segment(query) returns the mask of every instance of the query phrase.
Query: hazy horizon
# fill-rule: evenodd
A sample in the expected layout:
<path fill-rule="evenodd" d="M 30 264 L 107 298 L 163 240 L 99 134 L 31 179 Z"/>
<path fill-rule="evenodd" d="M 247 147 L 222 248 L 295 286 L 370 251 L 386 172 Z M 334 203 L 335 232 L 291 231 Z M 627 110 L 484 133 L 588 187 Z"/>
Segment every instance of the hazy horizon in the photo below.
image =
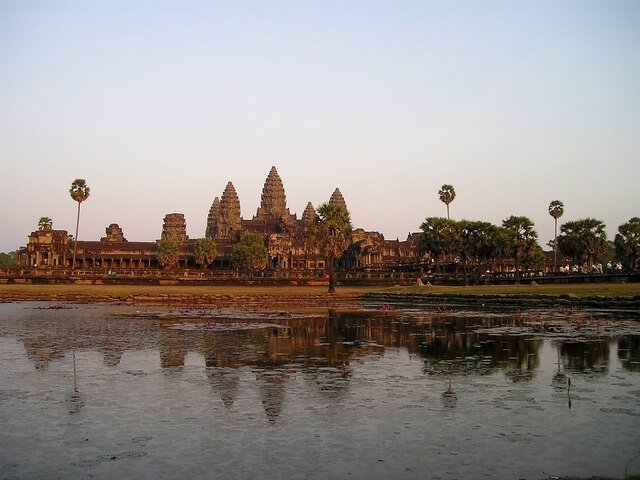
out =
<path fill-rule="evenodd" d="M 640 214 L 640 28 L 640 3 L 635 1 L 501 2 L 332 2 L 292 4 L 283 2 L 188 2 L 181 5 L 161 2 L 31 2 L 0 3 L 0 153 L 5 203 L 0 212 L 0 252 L 23 247 L 41 216 L 51 217 L 54 228 L 75 232 L 76 204 L 67 193 L 74 178 L 85 178 L 92 192 L 82 207 L 79 239 L 98 240 L 109 223 L 119 223 L 128 241 L 152 241 L 159 238 L 165 213 L 185 213 L 189 238 L 203 238 L 210 204 L 230 180 L 237 190 L 244 219 L 255 215 L 265 178 L 274 164 L 284 184 L 289 210 L 300 217 L 309 200 L 316 207 L 340 187 L 356 227 L 382 232 L 386 238 L 403 240 L 429 216 L 447 216 L 437 194 L 441 184 L 452 184 L 458 193 L 450 208 L 452 219 L 486 220 L 499 225 L 509 215 L 526 215 L 534 221 L 542 246 L 553 237 L 553 221 L 546 209 L 555 198 L 564 202 L 565 212 L 559 223 L 592 216 L 604 221 L 611 240 L 619 225 Z"/>

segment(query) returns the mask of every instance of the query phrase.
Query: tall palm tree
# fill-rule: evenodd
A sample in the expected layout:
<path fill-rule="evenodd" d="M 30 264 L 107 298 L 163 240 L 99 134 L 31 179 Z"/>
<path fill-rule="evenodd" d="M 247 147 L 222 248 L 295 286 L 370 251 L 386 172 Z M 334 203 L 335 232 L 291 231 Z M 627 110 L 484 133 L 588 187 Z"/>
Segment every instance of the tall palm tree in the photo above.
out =
<path fill-rule="evenodd" d="M 557 228 L 558 220 L 563 214 L 564 210 L 564 206 L 562 202 L 558 200 L 553 200 L 549 205 L 548 210 L 549 214 L 554 218 L 554 271 L 557 271 Z"/>
<path fill-rule="evenodd" d="M 513 215 L 503 221 L 503 237 L 505 253 L 513 258 L 515 271 L 515 283 L 520 284 L 520 264 L 535 253 L 535 248 L 537 245 L 537 234 L 534 228 L 534 224 L 528 217 L 522 216 L 513 216 Z"/>
<path fill-rule="evenodd" d="M 75 235 L 73 256 L 72 265 L 72 269 L 75 268 L 75 264 L 77 249 L 78 231 L 79 227 L 80 209 L 80 204 L 88 198 L 90 194 L 90 189 L 87 185 L 84 179 L 77 179 L 73 181 L 73 182 L 69 191 L 71 198 L 78 203 L 77 212 L 77 218 Z"/>
<path fill-rule="evenodd" d="M 326 259 L 329 278 L 329 288 L 328 293 L 335 293 L 335 284 L 334 261 L 341 256 L 351 243 L 352 237 L 352 227 L 350 219 L 350 215 L 346 207 L 342 204 L 329 202 L 323 204 L 319 207 L 313 224 L 310 230 L 312 238 L 318 245 Z"/>
<path fill-rule="evenodd" d="M 451 218 L 450 217 L 449 213 L 449 204 L 454 200 L 456 195 L 455 190 L 453 186 L 448 184 L 444 184 L 441 188 L 438 193 L 440 201 L 446 204 L 447 212 L 447 219 Z"/>

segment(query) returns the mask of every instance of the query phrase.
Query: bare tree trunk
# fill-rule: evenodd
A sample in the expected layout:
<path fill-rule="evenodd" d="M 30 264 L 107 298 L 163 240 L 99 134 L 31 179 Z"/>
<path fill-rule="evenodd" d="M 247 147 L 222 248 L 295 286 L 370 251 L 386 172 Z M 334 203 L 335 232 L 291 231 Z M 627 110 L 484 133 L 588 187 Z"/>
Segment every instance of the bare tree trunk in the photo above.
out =
<path fill-rule="evenodd" d="M 329 286 L 328 293 L 335 293 L 335 279 L 334 262 L 333 255 L 330 255 L 328 259 L 328 268 L 329 282 Z"/>
<path fill-rule="evenodd" d="M 554 229 L 554 272 L 557 272 L 558 268 L 557 267 L 557 218 L 554 217 L 555 224 Z"/>
<path fill-rule="evenodd" d="M 74 269 L 75 265 L 77 250 L 78 232 L 79 228 L 80 206 L 80 202 L 78 202 L 77 217 L 76 228 L 74 242 L 73 258 L 72 263 L 72 269 Z"/>

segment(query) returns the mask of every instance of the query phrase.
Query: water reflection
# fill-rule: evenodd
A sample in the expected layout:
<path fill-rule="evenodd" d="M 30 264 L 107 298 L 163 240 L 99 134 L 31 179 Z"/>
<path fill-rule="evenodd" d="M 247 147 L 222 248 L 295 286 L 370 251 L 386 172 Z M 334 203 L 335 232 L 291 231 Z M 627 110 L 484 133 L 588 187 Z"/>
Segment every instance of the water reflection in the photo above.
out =
<path fill-rule="evenodd" d="M 0 324 L 1 334 L 16 336 L 23 342 L 26 354 L 36 369 L 47 369 L 52 362 L 62 359 L 70 352 L 86 349 L 102 352 L 104 366 L 118 366 L 125 351 L 157 349 L 161 368 L 178 369 L 184 367 L 187 356 L 191 351 L 202 355 L 207 370 L 222 369 L 225 373 L 244 366 L 254 367 L 258 372 L 289 364 L 306 371 L 329 367 L 342 372 L 345 366 L 364 357 L 379 355 L 389 348 L 400 348 L 423 361 L 425 372 L 435 376 L 468 375 L 485 375 L 501 371 L 515 382 L 526 381 L 535 375 L 540 363 L 540 349 L 546 337 L 534 332 L 510 331 L 500 327 L 509 326 L 512 319 L 496 317 L 451 318 L 421 317 L 398 313 L 392 316 L 366 311 L 328 311 L 323 315 L 297 317 L 284 314 L 262 323 L 259 312 L 249 319 L 221 318 L 211 311 L 204 316 L 187 311 L 168 313 L 162 311 L 120 312 L 116 315 L 92 315 L 84 311 L 71 310 L 66 312 L 50 311 L 7 319 Z M 640 334 L 626 334 L 618 337 L 558 338 L 554 340 L 563 370 L 585 372 L 606 372 L 610 361 L 610 342 L 616 342 L 623 369 L 640 371 Z M 215 373 L 210 381 L 215 384 L 220 373 Z"/>
<path fill-rule="evenodd" d="M 188 310 L 85 305 L 64 309 L 41 309 L 42 304 L 0 304 L 0 412 L 6 435 L 0 454 L 7 478 L 84 478 L 111 475 L 168 478 L 417 478 L 430 471 L 431 478 L 477 478 L 480 471 L 507 478 L 541 478 L 540 470 L 566 477 L 616 476 L 634 454 L 640 413 L 639 342 L 638 324 L 620 322 L 615 328 L 576 332 L 561 325 L 561 318 L 544 318 L 553 327 L 544 329 L 539 318 L 475 312 L 379 311 L 246 312 L 226 310 Z M 170 463 L 178 470 L 165 471 Z"/>
<path fill-rule="evenodd" d="M 618 339 L 618 355 L 622 362 L 624 368 L 631 371 L 640 371 L 640 335 L 628 335 Z"/>

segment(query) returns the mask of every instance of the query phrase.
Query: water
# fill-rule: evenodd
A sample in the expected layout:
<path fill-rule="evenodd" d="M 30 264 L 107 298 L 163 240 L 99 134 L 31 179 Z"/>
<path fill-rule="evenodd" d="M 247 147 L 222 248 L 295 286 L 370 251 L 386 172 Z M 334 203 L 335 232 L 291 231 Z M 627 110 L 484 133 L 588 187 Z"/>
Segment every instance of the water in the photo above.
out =
<path fill-rule="evenodd" d="M 590 317 L 590 312 L 484 312 L 373 308 L 369 311 L 245 312 L 226 310 L 187 310 L 82 304 L 52 309 L 48 303 L 0 304 L 0 478 L 359 478 L 462 478 L 547 478 L 552 475 L 578 476 L 640 474 L 640 409 L 640 325 L 635 320 L 612 320 L 606 311 Z"/>

